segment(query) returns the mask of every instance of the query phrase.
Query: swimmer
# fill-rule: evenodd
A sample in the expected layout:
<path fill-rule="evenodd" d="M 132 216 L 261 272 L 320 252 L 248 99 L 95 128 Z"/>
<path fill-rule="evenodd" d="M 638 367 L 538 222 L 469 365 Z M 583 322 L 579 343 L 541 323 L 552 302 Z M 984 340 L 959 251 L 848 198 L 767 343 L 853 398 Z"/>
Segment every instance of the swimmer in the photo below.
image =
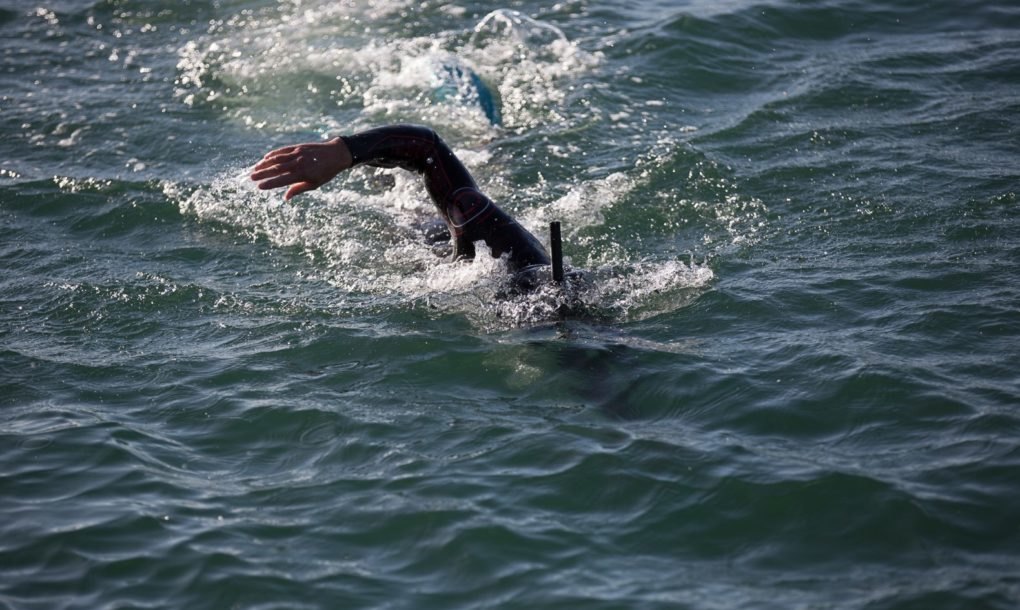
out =
<path fill-rule="evenodd" d="M 541 242 L 480 191 L 467 169 L 435 131 L 426 127 L 410 125 L 392 125 L 369 130 L 320 143 L 305 143 L 273 150 L 255 165 L 250 177 L 263 190 L 286 187 L 285 199 L 319 188 L 347 169 L 360 165 L 389 168 L 398 167 L 423 175 L 428 193 L 450 232 L 454 259 L 472 259 L 475 254 L 474 242 L 483 241 L 496 259 L 506 254 L 509 269 L 521 283 L 531 286 L 536 283 L 536 272 L 550 264 L 550 258 Z"/>

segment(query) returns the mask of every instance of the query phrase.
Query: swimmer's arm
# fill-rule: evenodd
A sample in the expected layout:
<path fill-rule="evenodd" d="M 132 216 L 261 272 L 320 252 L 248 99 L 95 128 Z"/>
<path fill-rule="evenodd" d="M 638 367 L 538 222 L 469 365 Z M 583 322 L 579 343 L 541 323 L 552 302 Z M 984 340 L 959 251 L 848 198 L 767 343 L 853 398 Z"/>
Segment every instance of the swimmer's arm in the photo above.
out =
<path fill-rule="evenodd" d="M 477 188 L 472 176 L 443 140 L 430 128 L 414 125 L 390 125 L 336 138 L 326 143 L 308 143 L 285 147 L 271 151 L 254 167 L 250 177 L 263 190 L 289 186 L 285 196 L 288 200 L 301 193 L 318 188 L 346 169 L 362 164 L 383 167 L 398 167 L 422 174 L 429 194 L 446 217 L 444 206 L 451 193 L 462 188 Z"/>
<path fill-rule="evenodd" d="M 327 142 L 319 143 L 307 143 L 284 147 L 269 152 L 254 167 L 250 176 L 251 180 L 256 181 L 259 189 L 266 190 L 289 186 L 285 196 L 286 201 L 297 195 L 320 187 L 354 164 L 352 156 L 343 138 L 338 137 Z"/>
<path fill-rule="evenodd" d="M 400 167 L 423 175 L 430 195 L 437 204 L 447 199 L 449 194 L 460 188 L 476 188 L 473 178 L 453 152 L 432 129 L 414 125 L 391 125 L 337 138 L 325 143 L 308 143 L 285 147 L 271 151 L 253 168 L 251 178 L 263 190 L 289 186 L 285 198 L 289 199 L 301 193 L 318 188 L 346 169 L 362 164 L 384 167 Z"/>

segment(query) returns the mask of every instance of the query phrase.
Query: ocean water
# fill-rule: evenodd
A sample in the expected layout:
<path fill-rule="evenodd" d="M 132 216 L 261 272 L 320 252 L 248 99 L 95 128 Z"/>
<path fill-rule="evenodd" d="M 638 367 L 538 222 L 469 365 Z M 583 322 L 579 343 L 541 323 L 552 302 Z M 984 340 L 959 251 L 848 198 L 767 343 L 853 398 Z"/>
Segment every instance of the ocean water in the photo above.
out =
<path fill-rule="evenodd" d="M 1005 609 L 1020 606 L 1020 9 L 1012 2 L 600 0 L 481 2 L 278 0 L 1 0 L 0 19 L 0 609 L 167 608 Z M 292 202 L 254 189 L 245 174 L 268 149 L 394 122 L 428 123 L 456 149 L 488 193 L 540 236 L 549 220 L 563 222 L 567 262 L 587 279 L 525 296 L 506 296 L 500 260 L 448 263 L 423 244 L 415 228 L 433 212 L 418 180 L 398 171 L 355 170 Z M 476 75 L 491 91 L 501 119 L 495 123 L 470 96 L 435 93 L 448 65 Z"/>

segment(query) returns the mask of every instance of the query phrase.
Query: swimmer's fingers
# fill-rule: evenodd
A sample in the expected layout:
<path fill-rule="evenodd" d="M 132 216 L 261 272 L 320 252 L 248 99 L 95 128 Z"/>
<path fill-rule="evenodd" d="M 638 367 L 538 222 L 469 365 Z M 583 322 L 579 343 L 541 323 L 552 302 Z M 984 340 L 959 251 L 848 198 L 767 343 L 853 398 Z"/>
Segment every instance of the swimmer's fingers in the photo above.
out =
<path fill-rule="evenodd" d="M 261 182 L 257 185 L 260 190 L 269 190 L 290 185 L 283 199 L 288 200 L 299 194 L 318 188 L 319 184 L 313 183 L 303 179 L 293 174 L 285 174 Z"/>
<path fill-rule="evenodd" d="M 299 194 L 318 188 L 318 185 L 308 182 L 301 182 L 291 186 L 286 192 L 284 197 L 285 201 L 290 199 Z"/>
<path fill-rule="evenodd" d="M 263 161 L 256 165 L 250 175 L 250 179 L 257 182 L 280 175 L 288 173 L 294 173 L 301 164 L 299 158 L 294 159 L 281 162 L 276 162 L 276 160 Z"/>
<path fill-rule="evenodd" d="M 286 186 L 290 186 L 285 195 L 285 200 L 289 200 L 299 194 L 318 188 L 329 180 L 320 177 L 310 176 L 300 170 L 300 163 L 296 161 L 285 164 L 273 166 L 252 174 L 252 179 L 258 181 L 257 188 L 261 190 L 270 190 Z M 297 167 L 297 169 L 289 169 L 285 166 Z"/>
<path fill-rule="evenodd" d="M 354 162 L 342 138 L 337 138 L 330 142 L 301 144 L 273 150 L 255 165 L 250 175 L 251 180 L 258 182 L 258 188 L 264 190 L 293 185 L 287 192 L 286 199 L 320 186 L 331 180 L 340 172 L 350 167 Z"/>
<path fill-rule="evenodd" d="M 273 171 L 274 167 L 259 173 L 265 173 L 266 175 L 259 178 L 252 178 L 258 181 L 257 187 L 261 190 L 269 190 L 302 182 L 308 182 L 305 178 L 294 172 L 289 172 L 279 173 Z"/>
<path fill-rule="evenodd" d="M 295 160 L 300 155 L 299 146 L 290 146 L 269 152 L 254 166 L 253 170 L 259 170 L 283 163 Z"/>

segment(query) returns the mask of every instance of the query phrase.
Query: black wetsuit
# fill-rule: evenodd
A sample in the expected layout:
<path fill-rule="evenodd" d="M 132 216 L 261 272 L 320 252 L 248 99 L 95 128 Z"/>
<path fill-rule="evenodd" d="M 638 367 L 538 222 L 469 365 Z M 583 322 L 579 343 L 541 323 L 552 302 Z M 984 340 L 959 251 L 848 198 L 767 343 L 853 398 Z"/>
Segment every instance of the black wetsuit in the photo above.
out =
<path fill-rule="evenodd" d="M 426 127 L 409 125 L 393 125 L 342 137 L 353 157 L 353 165 L 365 164 L 380 167 L 398 167 L 421 174 L 424 178 L 428 192 L 449 228 L 456 258 L 474 258 L 474 241 L 484 241 L 495 258 L 507 253 L 511 272 L 516 272 L 540 265 L 550 265 L 550 258 L 541 242 L 481 192 L 465 167 L 435 131 Z"/>

